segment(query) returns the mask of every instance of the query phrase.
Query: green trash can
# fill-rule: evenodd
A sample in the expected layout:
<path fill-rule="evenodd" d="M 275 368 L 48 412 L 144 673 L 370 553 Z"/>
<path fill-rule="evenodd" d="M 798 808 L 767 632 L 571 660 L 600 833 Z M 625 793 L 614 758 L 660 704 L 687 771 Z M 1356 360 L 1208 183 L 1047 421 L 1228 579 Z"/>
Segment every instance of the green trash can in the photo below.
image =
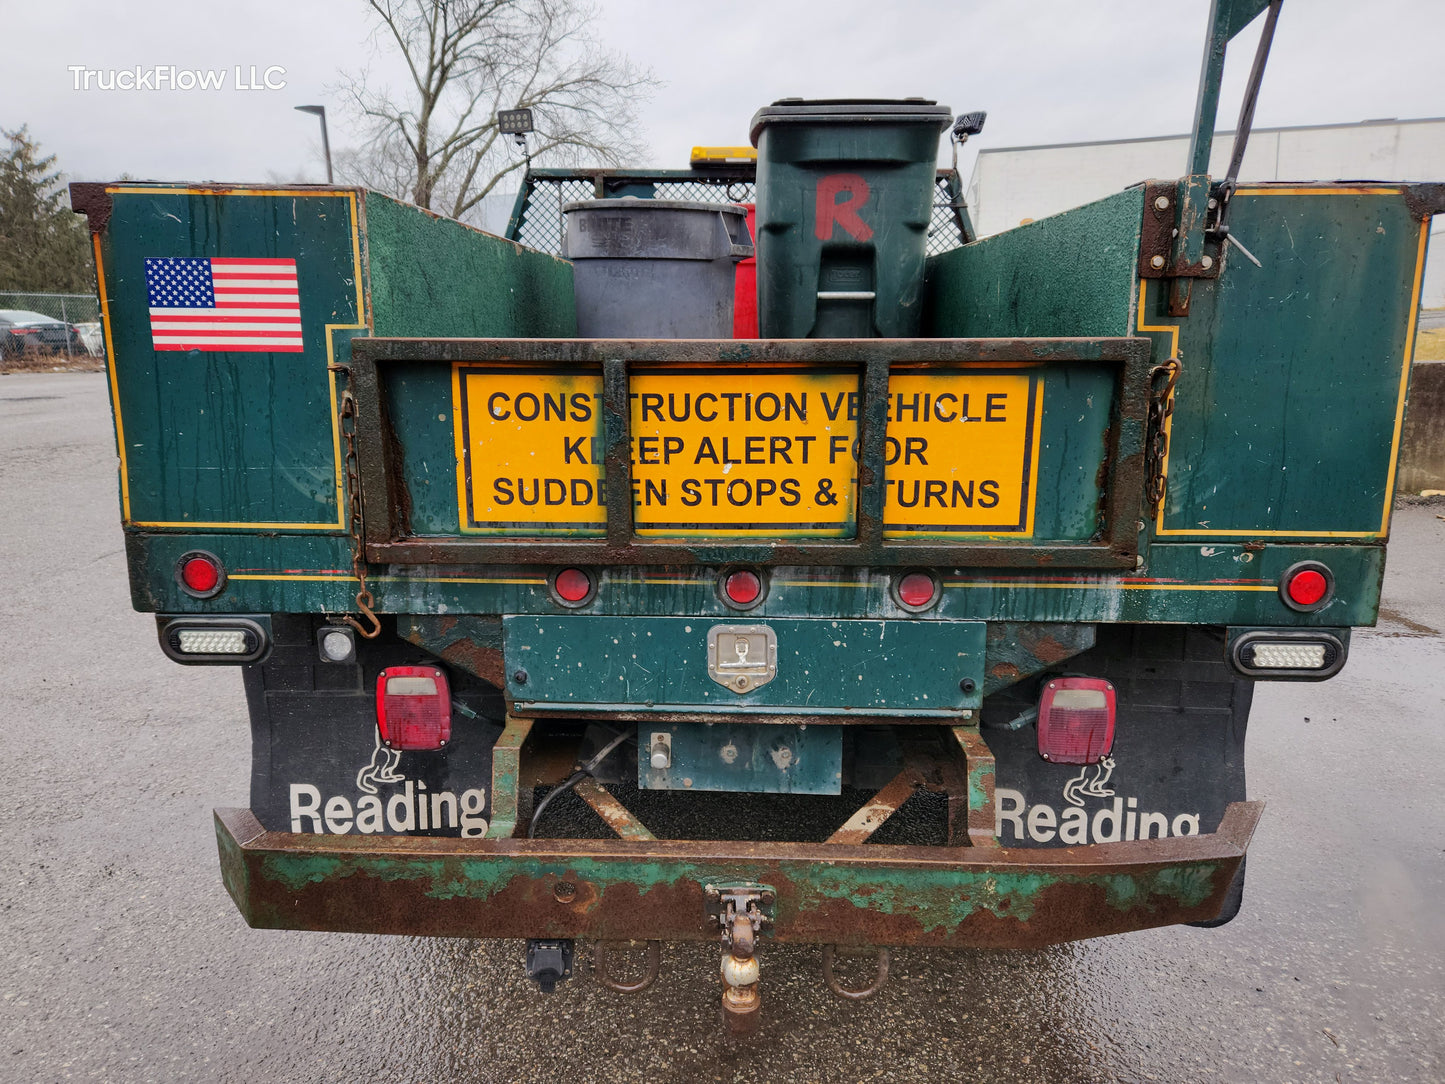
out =
<path fill-rule="evenodd" d="M 927 233 L 931 219 L 939 135 L 953 121 L 950 109 L 925 99 L 881 100 L 782 100 L 759 110 L 751 121 L 750 138 L 758 150 L 756 209 L 757 273 L 760 333 L 763 338 L 916 337 L 921 323 L 920 303 Z"/>

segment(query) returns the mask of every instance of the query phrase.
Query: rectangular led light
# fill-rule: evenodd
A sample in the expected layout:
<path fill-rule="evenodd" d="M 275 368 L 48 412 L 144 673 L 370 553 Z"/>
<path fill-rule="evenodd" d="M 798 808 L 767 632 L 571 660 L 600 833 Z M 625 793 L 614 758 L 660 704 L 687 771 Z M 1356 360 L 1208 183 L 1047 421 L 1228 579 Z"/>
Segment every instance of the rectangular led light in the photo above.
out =
<path fill-rule="evenodd" d="M 190 665 L 245 665 L 262 661 L 270 652 L 269 618 L 262 615 L 229 615 L 225 616 L 195 615 L 185 616 L 176 615 L 158 617 L 158 634 L 161 649 L 173 661 Z"/>
<path fill-rule="evenodd" d="M 1231 633 L 1232 644 L 1228 655 L 1236 671 L 1245 677 L 1267 680 L 1297 680 L 1320 681 L 1332 676 L 1340 670 L 1346 661 L 1347 642 L 1338 630 L 1259 629 L 1241 631 L 1236 635 Z"/>
<path fill-rule="evenodd" d="M 1256 642 L 1253 646 L 1253 666 L 1263 669 L 1322 669 L 1326 664 L 1326 645 L 1319 643 Z"/>
<path fill-rule="evenodd" d="M 211 655 L 224 654 L 245 655 L 251 653 L 253 649 L 246 631 L 239 629 L 184 628 L 177 631 L 179 650 L 185 654 L 202 654 Z"/>
<path fill-rule="evenodd" d="M 526 108 L 499 110 L 496 115 L 499 132 L 503 134 L 526 134 L 534 131 L 533 115 L 531 109 Z"/>

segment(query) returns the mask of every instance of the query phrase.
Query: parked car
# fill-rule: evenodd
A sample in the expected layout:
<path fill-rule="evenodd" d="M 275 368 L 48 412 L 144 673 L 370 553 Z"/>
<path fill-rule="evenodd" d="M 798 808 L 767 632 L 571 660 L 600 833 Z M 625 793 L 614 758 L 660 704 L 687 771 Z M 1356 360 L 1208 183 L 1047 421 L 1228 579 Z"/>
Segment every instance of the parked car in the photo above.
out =
<path fill-rule="evenodd" d="M 78 351 L 86 350 L 80 335 L 74 325 L 36 312 L 24 310 L 0 310 L 0 357 L 23 353 L 29 350 L 47 350 L 62 351 L 68 348 Z"/>
<path fill-rule="evenodd" d="M 104 342 L 102 325 L 98 321 L 78 323 L 74 327 L 89 356 L 98 357 L 104 357 Z"/>

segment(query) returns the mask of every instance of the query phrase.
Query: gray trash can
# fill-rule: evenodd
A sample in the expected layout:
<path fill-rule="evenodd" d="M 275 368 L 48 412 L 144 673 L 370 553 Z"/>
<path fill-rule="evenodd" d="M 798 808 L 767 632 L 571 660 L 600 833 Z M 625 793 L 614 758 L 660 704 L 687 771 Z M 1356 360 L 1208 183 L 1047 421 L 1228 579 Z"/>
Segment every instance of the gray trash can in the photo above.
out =
<path fill-rule="evenodd" d="M 564 257 L 574 262 L 574 286 L 579 336 L 590 338 L 732 338 L 736 262 L 754 254 L 744 208 L 731 205 L 623 197 L 565 204 Z"/>

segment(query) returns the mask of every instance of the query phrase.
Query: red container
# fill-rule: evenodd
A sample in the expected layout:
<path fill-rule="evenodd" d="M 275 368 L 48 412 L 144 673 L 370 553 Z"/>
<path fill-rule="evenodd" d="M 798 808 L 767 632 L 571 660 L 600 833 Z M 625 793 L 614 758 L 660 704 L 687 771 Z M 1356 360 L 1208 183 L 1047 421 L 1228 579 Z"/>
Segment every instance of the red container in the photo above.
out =
<path fill-rule="evenodd" d="M 735 274 L 735 293 L 733 338 L 759 338 L 756 256 L 737 262 Z M 750 236 L 754 238 L 754 248 L 756 252 L 755 204 L 744 204 L 747 210 L 747 225 Z"/>

